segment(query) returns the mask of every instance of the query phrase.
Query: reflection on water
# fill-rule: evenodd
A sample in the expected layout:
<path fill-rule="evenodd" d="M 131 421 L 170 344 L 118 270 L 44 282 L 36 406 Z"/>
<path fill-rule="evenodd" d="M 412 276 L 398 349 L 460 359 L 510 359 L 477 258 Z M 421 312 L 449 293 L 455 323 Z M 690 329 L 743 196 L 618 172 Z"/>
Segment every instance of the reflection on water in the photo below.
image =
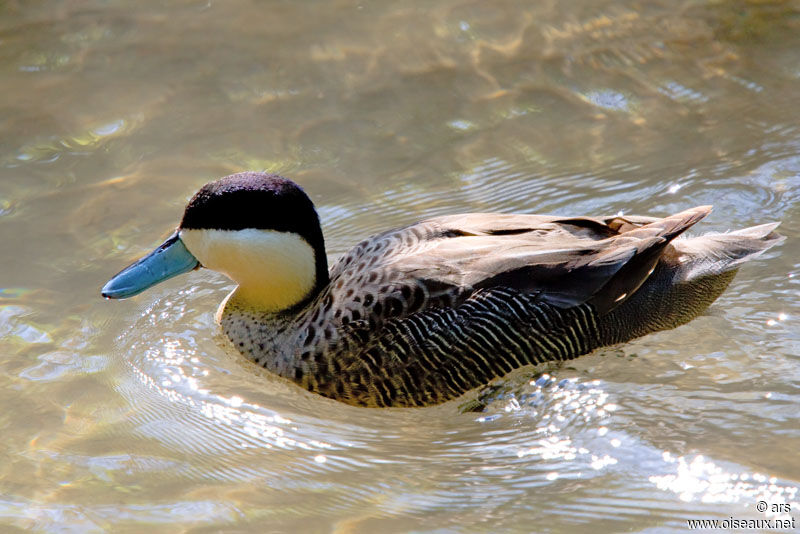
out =
<path fill-rule="evenodd" d="M 242 530 L 287 532 L 684 531 L 689 518 L 798 518 L 800 364 L 800 268 L 793 243 L 800 231 L 800 113 L 798 109 L 800 8 L 794 1 L 532 3 L 501 1 L 271 3 L 225 2 L 80 2 L 0 5 L 0 84 L 8 98 L 0 107 L 0 353 L 0 531 Z M 526 369 L 447 405 L 417 410 L 368 410 L 344 406 L 298 389 L 229 352 L 213 323 L 213 312 L 231 285 L 213 272 L 194 271 L 127 302 L 103 302 L 97 288 L 127 261 L 147 251 L 175 226 L 187 197 L 211 178 L 248 168 L 283 173 L 302 184 L 318 206 L 332 261 L 367 234 L 434 215 L 463 211 L 593 214 L 675 212 L 693 205 L 715 204 L 705 230 L 727 230 L 780 219 L 787 243 L 747 266 L 707 315 L 675 331 L 663 332 L 560 366 Z M 757 501 L 791 505 L 790 513 L 757 512 Z"/>

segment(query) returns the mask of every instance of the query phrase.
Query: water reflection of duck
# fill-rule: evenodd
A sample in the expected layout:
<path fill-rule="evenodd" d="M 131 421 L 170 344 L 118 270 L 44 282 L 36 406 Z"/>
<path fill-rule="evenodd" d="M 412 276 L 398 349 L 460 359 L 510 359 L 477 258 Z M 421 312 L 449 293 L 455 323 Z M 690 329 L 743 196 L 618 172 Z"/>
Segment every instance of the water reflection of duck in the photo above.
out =
<path fill-rule="evenodd" d="M 594 349 L 686 323 L 704 310 L 727 287 L 739 265 L 781 241 L 774 222 L 733 232 L 683 239 L 674 239 L 709 213 L 710 207 L 693 208 L 662 219 L 633 216 L 567 218 L 541 215 L 469 214 L 438 217 L 370 237 L 356 246 L 328 271 L 322 231 L 312 201 L 294 182 L 274 175 L 252 172 L 232 175 L 206 185 L 190 200 L 177 231 L 152 253 L 122 271 L 101 289 L 104 297 L 124 299 L 177 274 L 203 266 L 226 274 L 239 284 L 220 307 L 217 320 L 242 355 L 312 391 L 358 406 L 420 406 L 443 402 L 526 364 L 575 358 Z"/>

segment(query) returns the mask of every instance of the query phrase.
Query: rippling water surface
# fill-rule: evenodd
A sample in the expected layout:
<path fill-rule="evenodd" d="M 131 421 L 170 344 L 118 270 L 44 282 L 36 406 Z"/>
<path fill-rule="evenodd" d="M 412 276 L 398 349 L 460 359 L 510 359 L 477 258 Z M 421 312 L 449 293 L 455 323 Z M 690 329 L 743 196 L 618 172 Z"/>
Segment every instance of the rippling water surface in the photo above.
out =
<path fill-rule="evenodd" d="M 800 227 L 800 3 L 788 1 L 533 2 L 445 0 L 438 2 L 84 1 L 0 2 L 0 259 L 0 526 L 4 532 L 162 532 L 684 532 L 689 519 L 800 519 L 800 264 L 797 243 Z M 204 270 L 170 281 L 130 301 L 103 302 L 97 292 L 109 276 L 154 245 L 177 223 L 186 199 L 207 180 L 245 169 L 277 171 L 302 183 L 319 208 L 332 261 L 367 234 L 436 214 L 470 211 L 588 214 L 636 213 L 661 215 L 700 204 L 716 205 L 702 229 L 725 230 L 781 219 L 785 244 L 746 266 L 709 312 L 686 326 L 602 351 L 563 366 L 520 370 L 489 388 L 438 408 L 376 411 L 349 407 L 302 391 L 227 352 L 214 326 L 213 311 L 232 285 L 222 277 Z"/>

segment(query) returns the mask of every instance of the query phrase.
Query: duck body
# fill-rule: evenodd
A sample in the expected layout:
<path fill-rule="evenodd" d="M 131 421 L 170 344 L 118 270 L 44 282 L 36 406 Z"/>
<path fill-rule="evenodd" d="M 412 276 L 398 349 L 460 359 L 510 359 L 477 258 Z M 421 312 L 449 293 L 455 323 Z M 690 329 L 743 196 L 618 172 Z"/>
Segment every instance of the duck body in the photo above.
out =
<path fill-rule="evenodd" d="M 376 235 L 358 244 L 328 271 L 322 235 L 312 203 L 292 181 L 262 173 L 240 173 L 207 185 L 193 198 L 173 239 L 184 249 L 175 269 L 150 267 L 167 254 L 156 252 L 120 273 L 105 286 L 102 294 L 113 299 L 128 296 L 172 275 L 200 265 L 220 270 L 240 283 L 217 312 L 220 325 L 237 350 L 251 360 L 313 392 L 351 404 L 365 406 L 426 406 L 450 400 L 520 367 L 550 361 L 571 359 L 602 347 L 684 324 L 705 310 L 730 283 L 739 265 L 782 240 L 774 231 L 777 224 L 767 224 L 733 232 L 675 239 L 710 212 L 710 207 L 698 207 L 664 218 L 623 216 L 570 218 L 538 215 L 468 214 L 439 217 Z M 235 213 L 241 220 L 232 222 L 225 212 Z M 157 276 L 143 275 L 146 267 Z"/>

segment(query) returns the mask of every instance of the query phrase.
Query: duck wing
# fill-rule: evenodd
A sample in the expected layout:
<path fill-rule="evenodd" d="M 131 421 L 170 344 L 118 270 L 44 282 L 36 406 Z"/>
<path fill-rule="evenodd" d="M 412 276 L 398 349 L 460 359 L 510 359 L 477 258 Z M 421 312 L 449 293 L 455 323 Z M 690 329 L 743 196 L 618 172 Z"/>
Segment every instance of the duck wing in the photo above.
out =
<path fill-rule="evenodd" d="M 422 224 L 440 226 L 439 237 L 429 236 L 426 246 L 394 256 L 391 267 L 419 279 L 455 285 L 465 290 L 507 287 L 521 291 L 539 293 L 542 299 L 555 306 L 567 308 L 591 301 L 601 314 L 620 304 L 646 280 L 670 241 L 708 214 L 711 208 L 706 206 L 692 209 L 661 219 L 612 217 L 605 219 L 581 217 L 571 218 L 541 216 L 474 214 L 437 218 Z"/>
<path fill-rule="evenodd" d="M 332 296 L 352 319 L 378 316 L 382 319 L 403 316 L 428 307 L 445 307 L 457 305 L 478 290 L 502 287 L 538 294 L 540 298 L 557 307 L 568 308 L 590 301 L 601 315 L 621 304 L 647 279 L 670 241 L 707 215 L 711 206 L 701 206 L 661 219 L 645 217 L 567 218 L 543 215 L 469 214 L 438 217 L 372 237 L 358 245 L 331 270 Z"/>

